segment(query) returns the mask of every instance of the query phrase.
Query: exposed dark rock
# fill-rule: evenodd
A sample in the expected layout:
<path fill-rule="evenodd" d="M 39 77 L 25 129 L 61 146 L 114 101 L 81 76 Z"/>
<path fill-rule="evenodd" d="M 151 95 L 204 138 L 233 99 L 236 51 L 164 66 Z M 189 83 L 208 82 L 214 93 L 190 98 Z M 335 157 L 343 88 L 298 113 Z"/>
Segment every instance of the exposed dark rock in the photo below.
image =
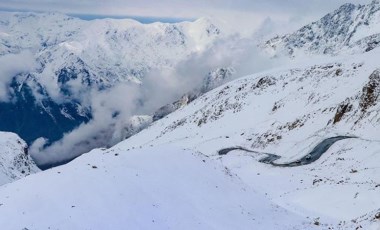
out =
<path fill-rule="evenodd" d="M 380 73 L 378 69 L 371 74 L 369 78 L 369 82 L 363 87 L 362 94 L 360 100 L 359 106 L 360 106 L 362 112 L 366 112 L 368 109 L 376 104 L 380 94 Z"/>
<path fill-rule="evenodd" d="M 352 110 L 352 105 L 347 102 L 342 103 L 344 104 L 339 105 L 336 113 L 334 117 L 333 125 L 334 124 L 335 124 L 341 121 L 344 115 Z"/>

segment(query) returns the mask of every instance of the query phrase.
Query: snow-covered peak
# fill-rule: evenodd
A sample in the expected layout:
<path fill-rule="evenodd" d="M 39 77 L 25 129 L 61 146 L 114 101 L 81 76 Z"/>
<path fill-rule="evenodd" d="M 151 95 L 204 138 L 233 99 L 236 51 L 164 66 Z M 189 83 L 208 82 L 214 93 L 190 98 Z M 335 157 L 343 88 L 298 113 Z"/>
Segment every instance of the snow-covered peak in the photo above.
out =
<path fill-rule="evenodd" d="M 63 68 L 78 69 L 85 67 L 93 82 L 103 82 L 105 86 L 114 84 L 120 81 L 139 81 L 152 69 L 170 68 L 193 53 L 198 53 L 207 49 L 215 40 L 222 36 L 221 30 L 210 18 L 202 18 L 193 22 L 167 23 L 161 23 L 143 24 L 131 19 L 103 19 L 87 21 L 57 13 L 16 13 L 0 12 L 0 55 L 19 52 L 26 49 L 31 49 L 41 67 L 33 75 L 38 81 L 44 83 L 44 79 L 49 78 L 52 83 L 44 86 L 52 86 L 48 92 L 55 92 L 58 87 L 58 74 Z M 80 60 L 76 62 L 72 60 Z"/>
<path fill-rule="evenodd" d="M 80 30 L 83 23 L 81 20 L 58 13 L 31 13 L 21 12 L 17 13 L 5 12 L 0 12 L 0 32 L 8 36 L 0 36 L 0 39 L 2 46 L 0 46 L 0 54 L 3 54 L 19 52 L 24 49 L 31 49 L 38 50 L 47 46 L 54 45 L 67 39 Z M 67 25 L 73 25 L 68 28 Z"/>
<path fill-rule="evenodd" d="M 342 53 L 358 53 L 367 52 L 377 47 L 380 40 L 380 6 L 379 1 L 376 0 L 371 3 L 366 5 L 357 5 L 349 3 L 343 5 L 333 12 L 328 14 L 319 20 L 305 26 L 293 33 L 282 36 L 278 36 L 266 42 L 265 47 L 270 54 L 279 56 L 283 55 L 288 56 L 295 56 L 305 54 L 321 54 L 336 55 Z"/>
<path fill-rule="evenodd" d="M 213 18 L 207 17 L 203 17 L 196 20 L 192 23 L 193 27 L 197 27 L 200 30 L 206 30 L 208 36 L 216 35 L 219 35 L 221 32 L 221 28 L 218 27 L 222 27 L 221 22 Z"/>

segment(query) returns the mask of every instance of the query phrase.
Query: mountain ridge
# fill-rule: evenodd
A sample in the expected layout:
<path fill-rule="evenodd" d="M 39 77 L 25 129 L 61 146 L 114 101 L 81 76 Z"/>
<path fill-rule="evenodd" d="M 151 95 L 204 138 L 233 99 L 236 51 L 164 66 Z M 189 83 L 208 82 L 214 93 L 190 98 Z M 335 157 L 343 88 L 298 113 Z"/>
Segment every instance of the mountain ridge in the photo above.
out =
<path fill-rule="evenodd" d="M 33 63 L 37 66 L 34 70 L 12 76 L 10 100 L 17 103 L 1 102 L 0 115 L 2 120 L 21 123 L 10 126 L 3 123 L 0 128 L 5 131 L 16 132 L 30 144 L 39 137 L 48 138 L 50 144 L 62 138 L 64 134 L 90 121 L 94 116 L 91 102 L 92 92 L 104 91 L 121 84 L 141 85 L 145 75 L 160 69 L 171 68 L 179 62 L 195 52 L 201 52 L 221 35 L 221 30 L 212 23 L 210 19 L 204 18 L 192 22 L 143 24 L 131 19 L 115 20 L 107 19 L 87 21 L 57 13 L 10 13 L 1 12 L 0 17 L 0 54 L 5 55 L 17 53 L 24 50 L 29 50 L 34 57 Z M 33 126 L 30 120 L 20 117 L 14 118 L 6 112 L 12 110 L 22 114 L 18 107 L 29 111 L 33 120 L 37 120 L 38 126 Z M 60 131 L 53 134 L 40 127 L 53 127 Z M 25 124 L 24 129 L 16 128 Z M 35 130 L 31 135 L 28 130 Z"/>
<path fill-rule="evenodd" d="M 320 19 L 305 26 L 293 33 L 276 37 L 267 41 L 263 46 L 269 54 L 283 56 L 281 55 L 292 56 L 302 55 L 306 53 L 312 54 L 333 55 L 348 53 L 352 50 L 355 52 L 368 52 L 377 46 L 380 30 L 376 26 L 379 20 L 380 3 L 375 0 L 366 5 L 357 5 L 350 3 L 345 4 L 333 12 L 328 14 Z M 372 31 L 367 30 L 371 27 Z M 369 32 L 372 34 L 365 33 L 365 31 Z"/>

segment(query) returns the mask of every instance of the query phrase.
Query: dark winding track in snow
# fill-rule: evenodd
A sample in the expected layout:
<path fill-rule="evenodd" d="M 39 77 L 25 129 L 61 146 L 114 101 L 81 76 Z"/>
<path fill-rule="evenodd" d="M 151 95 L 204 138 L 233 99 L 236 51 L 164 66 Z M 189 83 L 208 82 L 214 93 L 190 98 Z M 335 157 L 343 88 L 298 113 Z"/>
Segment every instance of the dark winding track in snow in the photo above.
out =
<path fill-rule="evenodd" d="M 341 140 L 352 138 L 357 138 L 352 136 L 338 136 L 334 137 L 328 138 L 322 141 L 311 150 L 310 153 L 299 159 L 288 163 L 276 163 L 274 162 L 282 157 L 274 154 L 262 153 L 257 151 L 249 150 L 245 148 L 241 147 L 235 147 L 225 148 L 218 151 L 218 155 L 225 155 L 232 151 L 239 150 L 245 151 L 253 153 L 263 154 L 267 155 L 267 156 L 259 160 L 259 162 L 279 167 L 294 167 L 311 164 L 319 159 L 332 145 Z"/>

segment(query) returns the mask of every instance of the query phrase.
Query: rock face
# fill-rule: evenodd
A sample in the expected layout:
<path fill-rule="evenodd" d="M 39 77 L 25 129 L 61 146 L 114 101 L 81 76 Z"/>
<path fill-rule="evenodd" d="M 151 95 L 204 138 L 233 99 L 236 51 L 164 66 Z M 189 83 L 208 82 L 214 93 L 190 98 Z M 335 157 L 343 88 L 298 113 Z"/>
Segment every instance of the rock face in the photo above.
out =
<path fill-rule="evenodd" d="M 274 56 L 295 56 L 305 54 L 320 54 L 335 55 L 346 52 L 368 52 L 379 46 L 380 42 L 380 28 L 377 26 L 380 21 L 380 4 L 378 0 L 374 0 L 373 2 L 367 5 L 363 5 L 345 4 L 338 9 L 319 20 L 303 27 L 296 32 L 282 36 L 278 36 L 267 41 L 264 46 L 269 53 Z"/>
<path fill-rule="evenodd" d="M 2 185 L 24 177 L 37 172 L 40 171 L 28 153 L 27 144 L 19 137 L 15 134 L 12 133 L 0 132 L 0 185 Z"/>
<path fill-rule="evenodd" d="M 362 112 L 366 112 L 369 108 L 376 105 L 378 101 L 378 99 L 380 95 L 380 71 L 376 70 L 369 76 L 369 80 L 367 84 L 363 87 L 362 94 L 361 96 L 359 105 L 362 111 Z"/>
<path fill-rule="evenodd" d="M 153 117 L 153 121 L 156 121 L 163 118 L 169 114 L 177 110 L 182 107 L 183 107 L 187 105 L 194 100 L 199 96 L 199 93 L 189 93 L 184 95 L 180 98 L 180 99 L 172 103 L 166 105 L 160 108 L 154 113 Z"/>
<path fill-rule="evenodd" d="M 200 91 L 201 93 L 205 93 L 224 84 L 225 83 L 232 80 L 234 75 L 236 72 L 234 68 L 230 67 L 226 68 L 219 68 L 213 71 L 209 72 L 209 73 L 205 78 L 202 87 Z"/>
<path fill-rule="evenodd" d="M 166 105 L 160 108 L 154 113 L 153 117 L 153 121 L 156 121 L 181 108 L 187 105 L 193 101 L 200 96 L 216 88 L 233 79 L 235 73 L 235 69 L 231 67 L 227 68 L 219 68 L 215 70 L 211 71 L 206 75 L 200 88 L 196 89 L 192 92 L 185 94 L 178 100 L 172 103 Z"/>
<path fill-rule="evenodd" d="M 141 115 L 139 116 L 134 116 L 130 118 L 125 127 L 122 131 L 122 137 L 120 138 L 116 138 L 119 140 L 126 139 L 130 137 L 144 129 L 150 125 L 153 121 L 153 120 L 152 116 L 145 115 Z"/>

